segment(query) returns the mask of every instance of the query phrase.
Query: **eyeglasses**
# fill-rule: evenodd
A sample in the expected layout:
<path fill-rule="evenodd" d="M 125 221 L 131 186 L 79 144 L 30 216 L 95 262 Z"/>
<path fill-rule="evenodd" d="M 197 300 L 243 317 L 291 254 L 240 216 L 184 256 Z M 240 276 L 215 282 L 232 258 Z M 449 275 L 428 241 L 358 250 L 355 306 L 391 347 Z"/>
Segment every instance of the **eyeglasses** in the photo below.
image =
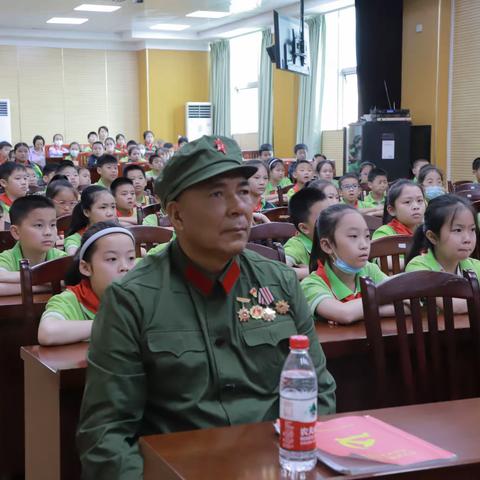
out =
<path fill-rule="evenodd" d="M 354 190 L 358 189 L 359 185 L 357 184 L 345 184 L 347 185 L 342 185 L 341 188 L 343 190 Z"/>
<path fill-rule="evenodd" d="M 61 201 L 53 200 L 55 204 L 56 204 L 63 207 L 67 206 L 71 207 L 75 207 L 78 203 L 77 201 Z"/>

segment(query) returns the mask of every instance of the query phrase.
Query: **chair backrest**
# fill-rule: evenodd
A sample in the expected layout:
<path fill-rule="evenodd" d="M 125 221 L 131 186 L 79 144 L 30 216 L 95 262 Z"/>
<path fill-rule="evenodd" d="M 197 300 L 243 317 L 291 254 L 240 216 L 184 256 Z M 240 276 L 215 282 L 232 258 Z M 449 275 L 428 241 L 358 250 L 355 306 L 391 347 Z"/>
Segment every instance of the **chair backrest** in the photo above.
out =
<path fill-rule="evenodd" d="M 371 234 L 381 226 L 383 225 L 382 219 L 379 217 L 374 216 L 370 215 L 363 215 L 364 218 L 366 222 L 368 228 Z"/>
<path fill-rule="evenodd" d="M 35 317 L 34 308 L 33 287 L 41 285 L 50 285 L 50 290 L 52 294 L 57 294 L 62 292 L 62 282 L 64 281 L 67 270 L 73 265 L 73 256 L 65 256 L 36 265 L 31 267 L 27 258 L 20 261 L 20 283 L 21 287 L 22 303 L 25 310 L 25 314 L 28 319 L 37 323 L 39 319 Z"/>
<path fill-rule="evenodd" d="M 168 242 L 172 239 L 173 232 L 167 228 L 141 225 L 130 226 L 129 228 L 135 239 L 135 250 L 137 258 L 141 256 L 141 249 L 142 247 L 148 250 L 159 244 Z"/>
<path fill-rule="evenodd" d="M 292 185 L 288 185 L 284 187 L 277 187 L 278 201 L 278 206 L 283 206 L 288 204 L 288 199 L 286 196 L 287 192 L 294 186 Z"/>
<path fill-rule="evenodd" d="M 159 203 L 155 203 L 139 208 L 137 208 L 137 221 L 138 225 L 141 225 L 145 217 L 151 214 L 153 214 L 159 212 L 161 208 L 161 204 Z"/>
<path fill-rule="evenodd" d="M 412 244 L 413 237 L 406 235 L 392 235 L 373 240 L 371 244 L 369 260 L 379 259 L 380 268 L 386 275 L 395 275 L 404 271 L 404 256 L 407 255 Z"/>
<path fill-rule="evenodd" d="M 58 217 L 57 220 L 57 230 L 59 233 L 68 231 L 69 228 L 71 223 L 72 217 L 72 215 L 63 215 L 65 216 Z"/>
<path fill-rule="evenodd" d="M 256 243 L 248 242 L 246 246 L 247 249 L 254 251 L 259 254 L 269 259 L 278 261 L 282 263 L 286 263 L 286 259 L 284 249 L 282 245 L 277 242 L 273 242 L 273 247 L 270 247 Z"/>
<path fill-rule="evenodd" d="M 469 200 L 470 202 L 474 202 L 480 200 L 480 188 L 475 188 L 473 189 L 472 189 L 456 191 L 455 194 Z"/>
<path fill-rule="evenodd" d="M 473 182 L 470 180 L 461 180 L 463 181 L 459 181 L 453 182 L 452 186 L 453 188 L 453 192 L 457 192 L 459 191 L 466 190 L 475 189 L 477 184 Z"/>
<path fill-rule="evenodd" d="M 389 349 L 390 358 L 394 351 L 399 364 L 404 399 L 395 398 L 394 403 L 419 403 L 427 401 L 449 400 L 458 398 L 458 378 L 462 368 L 457 354 L 460 350 L 465 351 L 465 344 L 461 349 L 457 348 L 457 342 L 460 336 L 455 330 L 452 298 L 465 299 L 468 305 L 469 333 L 468 337 L 471 342 L 474 360 L 468 363 L 473 372 L 478 372 L 480 368 L 480 287 L 476 275 L 472 272 L 465 272 L 465 278 L 448 273 L 425 271 L 417 271 L 394 276 L 376 286 L 370 278 L 361 277 L 360 281 L 367 340 L 372 350 L 376 375 L 377 395 L 378 406 L 392 404 L 392 400 L 388 393 L 394 390 L 394 385 L 398 385 L 398 376 L 387 370 L 387 344 L 394 347 Z M 395 308 L 395 321 L 397 334 L 393 336 L 382 336 L 382 322 L 380 316 L 380 306 L 393 304 Z M 440 316 L 437 306 L 437 298 L 443 298 L 443 310 Z M 409 300 L 411 319 L 405 307 L 404 300 Z M 478 383 L 475 387 L 476 396 L 480 393 Z"/>
<path fill-rule="evenodd" d="M 16 241 L 12 236 L 10 232 L 11 231 L 0 231 L 0 252 L 13 248 L 15 245 Z"/>
<path fill-rule="evenodd" d="M 282 244 L 292 237 L 296 234 L 296 230 L 294 224 L 283 222 L 272 222 L 253 226 L 251 229 L 249 240 L 251 242 L 264 244 L 273 249 L 273 243 L 278 242 Z"/>
<path fill-rule="evenodd" d="M 289 213 L 288 208 L 287 206 L 283 206 L 281 207 L 274 208 L 261 212 L 272 222 L 289 222 L 290 217 Z"/>

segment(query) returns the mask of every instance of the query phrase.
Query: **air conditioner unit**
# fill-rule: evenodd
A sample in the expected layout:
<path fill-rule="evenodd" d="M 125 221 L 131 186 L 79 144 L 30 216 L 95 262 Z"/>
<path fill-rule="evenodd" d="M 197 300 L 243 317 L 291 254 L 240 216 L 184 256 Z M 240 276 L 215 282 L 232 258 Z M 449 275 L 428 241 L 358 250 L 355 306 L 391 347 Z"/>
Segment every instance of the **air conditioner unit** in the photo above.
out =
<path fill-rule="evenodd" d="M 199 138 L 204 135 L 212 135 L 212 104 L 208 102 L 186 102 L 186 129 L 185 127 L 186 135 L 190 141 Z"/>
<path fill-rule="evenodd" d="M 11 123 L 10 100 L 6 99 L 0 99 L 0 141 L 7 141 L 12 144 Z"/>

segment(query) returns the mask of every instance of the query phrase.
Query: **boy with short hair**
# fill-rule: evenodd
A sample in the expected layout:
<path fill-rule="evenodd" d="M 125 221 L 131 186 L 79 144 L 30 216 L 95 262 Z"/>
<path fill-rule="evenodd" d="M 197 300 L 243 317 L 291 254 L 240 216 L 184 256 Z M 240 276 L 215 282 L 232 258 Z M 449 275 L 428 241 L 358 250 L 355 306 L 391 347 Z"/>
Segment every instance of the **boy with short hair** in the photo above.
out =
<path fill-rule="evenodd" d="M 60 163 L 47 163 L 43 169 L 42 170 L 42 176 L 43 174 L 42 181 L 43 185 L 48 185 L 48 184 L 57 172 L 58 168 L 60 167 Z"/>
<path fill-rule="evenodd" d="M 352 173 L 348 173 L 339 178 L 339 188 L 340 194 L 342 198 L 342 203 L 344 203 L 354 207 L 355 208 L 362 208 L 362 204 L 359 200 L 359 198 L 361 191 L 358 178 L 356 174 Z"/>
<path fill-rule="evenodd" d="M 21 259 L 28 259 L 31 266 L 68 255 L 64 252 L 53 247 L 57 239 L 56 212 L 53 202 L 48 198 L 38 195 L 18 198 L 12 205 L 9 212 L 11 225 L 10 231 L 17 243 L 13 248 L 0 253 L 0 295 L 14 295 L 20 293 L 20 271 L 19 263 Z"/>
<path fill-rule="evenodd" d="M 93 150 L 93 144 L 98 141 L 98 137 L 97 132 L 93 131 L 92 131 L 88 133 L 87 138 L 88 144 L 84 149 L 83 151 L 86 152 L 92 152 Z"/>
<path fill-rule="evenodd" d="M 0 202 L 2 202 L 4 206 L 4 210 L 8 213 L 14 201 L 21 197 L 26 196 L 28 189 L 28 175 L 26 169 L 23 165 L 13 162 L 6 162 L 0 166 L 0 186 L 4 188 L 4 193 L 0 195 Z"/>
<path fill-rule="evenodd" d="M 8 161 L 9 159 L 9 155 L 13 147 L 10 143 L 6 141 L 2 141 L 1 143 L 0 141 L 0 165 Z"/>
<path fill-rule="evenodd" d="M 385 196 L 388 186 L 387 172 L 380 168 L 373 168 L 368 175 L 368 186 L 371 190 L 362 202 L 364 209 L 381 209 L 382 215 L 385 201 Z"/>
<path fill-rule="evenodd" d="M 296 144 L 294 147 L 295 161 L 290 164 L 288 170 L 288 176 L 293 182 L 293 173 L 295 169 L 298 162 L 307 160 L 308 150 L 308 148 L 306 144 L 300 143 L 301 144 Z M 313 172 L 312 175 L 313 177 Z"/>
<path fill-rule="evenodd" d="M 423 167 L 430 164 L 430 161 L 426 159 L 421 158 L 414 161 L 412 167 L 412 172 L 414 177 L 413 180 L 416 184 L 417 182 L 418 175 L 422 167 Z"/>
<path fill-rule="evenodd" d="M 292 174 L 295 181 L 294 185 L 287 193 L 287 198 L 289 199 L 296 193 L 303 189 L 308 182 L 313 179 L 313 171 L 311 163 L 307 160 L 300 160 L 294 163 L 294 168 Z"/>
<path fill-rule="evenodd" d="M 265 143 L 267 144 L 262 144 L 259 149 L 259 152 L 260 160 L 265 162 L 269 162 L 273 157 L 273 148 L 271 144 Z"/>
<path fill-rule="evenodd" d="M 31 188 L 34 194 L 38 189 L 38 180 L 35 171 L 32 166 L 28 165 L 29 166 L 25 166 L 28 178 L 28 185 L 29 191 Z"/>
<path fill-rule="evenodd" d="M 328 200 L 325 193 L 315 188 L 305 188 L 292 196 L 288 206 L 291 221 L 296 227 L 298 234 L 287 241 L 284 246 L 287 265 L 291 266 L 295 271 L 299 280 L 304 278 L 309 275 L 309 264 L 316 221 L 322 210 L 328 207 Z"/>
<path fill-rule="evenodd" d="M 478 158 L 475 158 L 472 164 L 472 167 L 473 173 L 475 176 L 475 183 L 480 183 L 480 157 L 476 157 Z"/>
<path fill-rule="evenodd" d="M 112 183 L 118 176 L 118 163 L 117 158 L 109 154 L 105 154 L 97 159 L 96 166 L 97 172 L 100 176 L 99 180 L 95 184 L 109 189 Z"/>
<path fill-rule="evenodd" d="M 131 180 L 133 184 L 135 192 L 136 202 L 137 207 L 145 206 L 152 203 L 148 194 L 146 194 L 145 189 L 147 182 L 145 173 L 141 166 L 137 165 L 127 165 L 123 171 L 123 176 Z"/>
<path fill-rule="evenodd" d="M 137 224 L 137 213 L 135 203 L 135 190 L 132 181 L 124 177 L 119 177 L 112 182 L 111 187 L 111 192 L 115 199 L 117 216 L 120 223 L 126 226 Z"/>
<path fill-rule="evenodd" d="M 104 154 L 104 147 L 103 143 L 99 141 L 95 141 L 92 146 L 92 154 L 88 159 L 88 160 L 87 164 L 88 168 L 92 168 L 96 167 L 98 159 Z"/>
<path fill-rule="evenodd" d="M 165 161 L 163 157 L 157 153 L 150 155 L 148 160 L 151 168 L 146 174 L 147 179 L 151 179 L 155 180 L 159 176 L 165 165 Z M 164 151 L 167 152 L 169 151 Z"/>

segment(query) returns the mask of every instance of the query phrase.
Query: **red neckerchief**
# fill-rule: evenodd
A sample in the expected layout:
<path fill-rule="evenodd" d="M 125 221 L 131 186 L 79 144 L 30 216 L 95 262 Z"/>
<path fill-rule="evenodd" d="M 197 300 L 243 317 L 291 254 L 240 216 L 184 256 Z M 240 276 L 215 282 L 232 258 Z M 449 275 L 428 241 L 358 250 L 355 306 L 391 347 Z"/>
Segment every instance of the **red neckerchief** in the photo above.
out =
<path fill-rule="evenodd" d="M 322 278 L 332 292 L 332 294 L 334 294 L 331 286 L 330 280 L 329 280 L 323 265 L 319 260 L 318 263 L 318 267 L 315 273 L 321 278 Z M 342 299 L 341 300 L 337 299 L 343 303 L 359 298 L 361 298 L 361 292 L 357 292 L 356 294 L 351 294 L 348 296 Z"/>
<path fill-rule="evenodd" d="M 100 304 L 100 300 L 91 287 L 90 281 L 87 279 L 82 279 L 80 283 L 74 286 L 68 286 L 67 290 L 71 291 L 76 297 L 80 304 L 82 304 L 85 308 L 91 312 L 96 315 Z"/>
<path fill-rule="evenodd" d="M 201 292 L 206 296 L 210 295 L 214 285 L 214 281 L 207 277 L 199 270 L 191 264 L 186 268 L 185 275 L 186 279 L 192 284 Z M 237 262 L 234 259 L 226 272 L 222 277 L 224 278 L 220 282 L 226 294 L 228 295 L 236 282 L 240 275 L 240 268 Z"/>
<path fill-rule="evenodd" d="M 153 143 L 149 144 L 145 144 L 146 149 L 148 150 L 152 150 L 153 148 Z"/>
<path fill-rule="evenodd" d="M 128 215 L 124 215 L 117 207 L 116 209 L 116 213 L 118 218 L 123 217 L 129 217 L 133 216 L 134 212 L 133 214 L 134 210 L 133 209 L 129 210 Z"/>
<path fill-rule="evenodd" d="M 386 225 L 390 227 L 395 231 L 396 234 L 401 235 L 406 235 L 411 236 L 413 235 L 413 231 L 395 218 Z"/>
<path fill-rule="evenodd" d="M 292 187 L 295 193 L 297 193 L 300 189 L 299 185 L 297 184 L 299 183 L 294 183 L 296 184 Z"/>
<path fill-rule="evenodd" d="M 12 206 L 13 202 L 7 195 L 8 194 L 4 193 L 0 195 L 0 201 L 4 203 L 6 205 L 10 207 Z"/>
<path fill-rule="evenodd" d="M 258 202 L 253 211 L 254 212 L 258 212 L 262 210 L 262 201 L 261 197 L 260 197 Z"/>

